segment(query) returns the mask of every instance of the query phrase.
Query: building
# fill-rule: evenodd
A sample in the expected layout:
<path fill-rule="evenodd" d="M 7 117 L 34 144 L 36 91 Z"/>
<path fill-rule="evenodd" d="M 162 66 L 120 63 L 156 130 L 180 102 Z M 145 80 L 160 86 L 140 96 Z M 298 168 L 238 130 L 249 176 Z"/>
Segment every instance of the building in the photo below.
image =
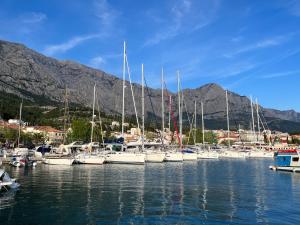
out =
<path fill-rule="evenodd" d="M 25 133 L 38 134 L 39 134 L 43 135 L 44 139 L 44 141 L 48 144 L 59 144 L 63 142 L 64 134 L 64 132 L 60 130 L 54 128 L 50 126 L 34 126 L 32 127 L 26 127 L 21 130 Z"/>
<path fill-rule="evenodd" d="M 240 137 L 240 141 L 243 142 L 264 142 L 264 135 L 261 131 L 260 134 L 254 132 L 250 130 L 244 130 L 240 129 L 238 133 L 239 133 Z"/>
<path fill-rule="evenodd" d="M 111 126 L 112 129 L 120 127 L 120 123 L 117 121 L 112 121 Z"/>
<path fill-rule="evenodd" d="M 27 123 L 24 122 L 24 121 L 17 119 L 9 119 L 8 122 L 8 124 L 14 124 L 18 125 L 21 124 L 23 126 L 27 124 Z"/>
<path fill-rule="evenodd" d="M 134 136 L 134 135 L 139 136 L 141 136 L 141 129 L 139 128 L 131 128 L 129 133 Z"/>

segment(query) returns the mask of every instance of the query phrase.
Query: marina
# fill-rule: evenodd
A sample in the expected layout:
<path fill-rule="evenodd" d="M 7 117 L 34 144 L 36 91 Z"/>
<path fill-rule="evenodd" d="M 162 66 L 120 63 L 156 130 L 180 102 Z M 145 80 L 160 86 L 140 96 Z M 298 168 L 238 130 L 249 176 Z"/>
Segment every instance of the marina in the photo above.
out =
<path fill-rule="evenodd" d="M 0 225 L 141 225 L 257 225 L 300 225 L 300 105 L 297 91 L 300 85 L 300 41 L 300 0 L 275 0 L 264 2 L 260 0 L 230 1 L 217 0 L 115 1 L 111 0 L 37 1 L 3 0 L 0 6 Z"/>

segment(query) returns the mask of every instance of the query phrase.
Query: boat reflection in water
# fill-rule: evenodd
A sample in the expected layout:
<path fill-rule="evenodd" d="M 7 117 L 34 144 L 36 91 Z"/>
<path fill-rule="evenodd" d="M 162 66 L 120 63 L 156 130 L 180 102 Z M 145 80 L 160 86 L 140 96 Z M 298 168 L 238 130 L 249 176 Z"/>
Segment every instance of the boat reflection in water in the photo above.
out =
<path fill-rule="evenodd" d="M 16 173 L 19 173 L 18 179 L 21 184 L 22 190 L 16 193 L 12 201 L 1 208 L 0 220 L 5 221 L 10 215 L 10 224 L 30 224 L 37 220 L 41 224 L 48 224 L 51 217 L 51 224 L 193 224 L 205 223 L 210 224 L 225 224 L 238 223 L 255 224 L 259 223 L 268 224 L 281 224 L 283 216 L 286 223 L 295 224 L 300 224 L 300 218 L 293 215 L 300 214 L 300 178 L 297 174 L 281 172 L 275 173 L 267 168 L 271 160 L 221 160 L 210 160 L 170 163 L 155 163 L 142 165 L 110 164 L 103 166 L 92 165 L 56 166 L 39 165 L 37 169 L 28 169 L 26 173 L 19 169 L 8 167 L 9 173 L 16 177 Z"/>

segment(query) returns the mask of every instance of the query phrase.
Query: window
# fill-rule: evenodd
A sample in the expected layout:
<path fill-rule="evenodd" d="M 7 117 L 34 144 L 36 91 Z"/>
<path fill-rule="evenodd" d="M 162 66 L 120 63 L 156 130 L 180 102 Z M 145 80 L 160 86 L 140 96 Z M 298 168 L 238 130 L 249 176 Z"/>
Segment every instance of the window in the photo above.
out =
<path fill-rule="evenodd" d="M 294 162 L 298 162 L 299 161 L 299 157 L 293 157 L 292 161 Z"/>

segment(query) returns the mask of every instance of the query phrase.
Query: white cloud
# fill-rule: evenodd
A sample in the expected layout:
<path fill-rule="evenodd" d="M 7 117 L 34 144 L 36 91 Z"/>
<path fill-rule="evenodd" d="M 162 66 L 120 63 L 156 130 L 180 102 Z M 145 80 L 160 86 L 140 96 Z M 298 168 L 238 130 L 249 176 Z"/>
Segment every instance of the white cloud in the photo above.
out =
<path fill-rule="evenodd" d="M 40 31 L 45 28 L 44 27 L 44 22 L 47 18 L 47 15 L 43 13 L 39 12 L 27 12 L 16 15 L 12 17 L 1 17 L 0 22 L 1 31 L 6 39 L 17 40 L 22 40 L 27 38 L 35 32 Z M 0 8 L 0 16 L 5 13 L 3 13 Z M 30 39 L 32 38 L 34 37 L 30 37 Z"/>
<path fill-rule="evenodd" d="M 250 62 L 245 61 L 243 62 L 239 62 L 232 64 L 226 66 L 217 70 L 211 72 L 207 72 L 208 76 L 211 77 L 223 78 L 227 78 L 239 75 L 250 71 L 258 66 L 258 64 Z"/>
<path fill-rule="evenodd" d="M 182 0 L 184 1 L 180 1 L 172 7 L 171 11 L 173 14 L 175 21 L 178 21 L 176 22 L 180 23 L 182 18 L 188 13 L 189 13 L 191 8 L 192 2 L 188 0 Z"/>
<path fill-rule="evenodd" d="M 162 41 L 170 39 L 175 37 L 183 33 L 190 33 L 198 30 L 210 24 L 215 18 L 220 5 L 220 0 L 212 0 L 206 3 L 206 6 L 202 1 L 199 5 L 199 1 L 185 0 L 177 0 L 169 12 L 162 12 L 163 16 L 161 16 L 168 19 L 164 20 L 158 18 L 154 21 L 169 21 L 163 28 L 156 32 L 155 32 L 153 36 L 146 40 L 144 46 L 150 46 L 158 44 Z"/>
<path fill-rule="evenodd" d="M 47 18 L 46 14 L 39 12 L 29 12 L 31 13 L 26 13 L 21 15 L 20 17 L 20 21 L 23 23 L 29 24 L 38 23 L 39 23 L 47 19 Z"/>
<path fill-rule="evenodd" d="M 103 35 L 100 34 L 93 34 L 89 35 L 81 36 L 74 37 L 67 41 L 63 43 L 54 45 L 51 45 L 45 48 L 45 49 L 43 52 L 47 55 L 54 55 L 58 53 L 63 53 L 71 49 L 84 42 L 92 39 L 99 38 Z"/>
<path fill-rule="evenodd" d="M 287 76 L 294 75 L 300 75 L 300 70 L 295 70 L 291 71 L 288 71 L 276 73 L 268 74 L 261 77 L 261 78 L 265 79 L 274 78 Z"/>
<path fill-rule="evenodd" d="M 105 65 L 106 61 L 103 57 L 99 56 L 96 57 L 95 56 L 92 60 L 91 58 L 90 65 L 91 66 L 95 68 L 100 68 L 104 63 Z"/>
<path fill-rule="evenodd" d="M 167 28 L 162 32 L 157 33 L 152 37 L 145 42 L 144 46 L 148 46 L 155 45 L 161 42 L 162 41 L 169 39 L 178 35 L 178 31 L 180 26 L 179 25 L 175 25 Z"/>
<path fill-rule="evenodd" d="M 115 20 L 119 14 L 119 12 L 113 8 L 108 4 L 107 0 L 95 0 L 95 3 L 94 1 L 96 15 L 100 20 L 101 24 L 105 26 L 110 26 Z"/>
<path fill-rule="evenodd" d="M 229 53 L 224 54 L 223 56 L 227 58 L 230 58 L 240 54 L 248 52 L 253 51 L 260 49 L 271 47 L 280 45 L 288 40 L 291 35 L 286 35 L 284 36 L 277 36 L 272 38 L 266 39 L 261 40 L 253 44 L 251 44 L 244 46 Z"/>

